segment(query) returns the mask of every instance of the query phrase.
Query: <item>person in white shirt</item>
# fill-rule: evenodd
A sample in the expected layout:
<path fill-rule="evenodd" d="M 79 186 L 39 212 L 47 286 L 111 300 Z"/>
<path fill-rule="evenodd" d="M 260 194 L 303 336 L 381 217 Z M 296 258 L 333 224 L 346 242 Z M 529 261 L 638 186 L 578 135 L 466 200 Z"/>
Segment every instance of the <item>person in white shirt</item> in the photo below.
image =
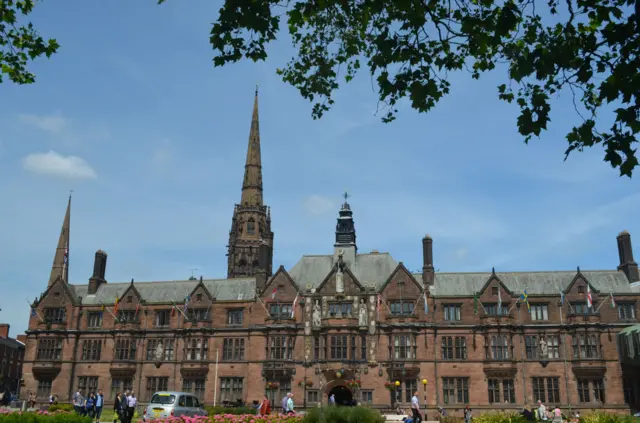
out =
<path fill-rule="evenodd" d="M 292 393 L 288 393 L 287 408 L 287 414 L 295 414 L 293 398 L 293 394 Z"/>
<path fill-rule="evenodd" d="M 126 398 L 127 404 L 127 423 L 131 423 L 134 417 L 135 412 L 135 408 L 137 404 L 137 400 L 133 391 L 131 391 L 130 395 Z"/>
<path fill-rule="evenodd" d="M 541 402 L 543 401 L 538 400 L 538 403 L 537 416 L 539 420 L 546 421 L 548 420 L 548 417 L 545 405 Z"/>
<path fill-rule="evenodd" d="M 422 421 L 422 417 L 420 413 L 420 410 L 418 396 L 418 391 L 416 391 L 413 396 L 411 400 L 411 406 L 413 421 L 415 423 L 421 423 Z"/>

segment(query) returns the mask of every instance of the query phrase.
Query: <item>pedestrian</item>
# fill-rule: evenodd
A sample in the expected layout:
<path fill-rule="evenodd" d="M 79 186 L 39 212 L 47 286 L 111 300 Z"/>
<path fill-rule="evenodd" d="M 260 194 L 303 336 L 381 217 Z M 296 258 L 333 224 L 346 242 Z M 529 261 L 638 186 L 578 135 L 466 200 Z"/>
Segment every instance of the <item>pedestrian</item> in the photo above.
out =
<path fill-rule="evenodd" d="M 127 400 L 127 423 L 131 423 L 134 417 L 136 407 L 137 403 L 137 400 L 133 391 L 132 390 Z"/>
<path fill-rule="evenodd" d="M 266 395 L 263 398 L 263 399 L 258 408 L 260 416 L 264 416 L 270 414 L 270 403 Z"/>
<path fill-rule="evenodd" d="M 335 394 L 332 393 L 329 398 L 329 405 L 331 406 L 335 406 Z"/>
<path fill-rule="evenodd" d="M 287 400 L 286 414 L 291 414 L 289 415 L 295 414 L 294 404 L 293 399 L 293 395 L 290 391 L 287 395 L 288 399 Z"/>
<path fill-rule="evenodd" d="M 556 405 L 554 408 L 553 413 L 553 422 L 558 423 L 562 423 L 563 419 L 562 418 L 562 413 L 560 408 Z"/>
<path fill-rule="evenodd" d="M 95 399 L 93 393 L 89 393 L 88 397 L 86 398 L 85 405 L 86 413 L 92 420 L 95 414 Z"/>
<path fill-rule="evenodd" d="M 464 419 L 465 423 L 471 423 L 472 417 L 472 411 L 469 406 L 470 405 L 467 405 L 464 410 Z"/>
<path fill-rule="evenodd" d="M 118 392 L 116 392 L 114 401 L 113 410 L 113 423 L 117 423 L 117 421 L 119 418 L 121 422 L 123 421 L 121 413 L 121 394 Z"/>
<path fill-rule="evenodd" d="M 548 419 L 547 411 L 545 406 L 540 399 L 539 401 L 538 399 L 538 403 L 537 414 L 538 420 L 547 421 Z"/>
<path fill-rule="evenodd" d="M 419 401 L 418 396 L 419 395 L 418 391 L 415 391 L 413 396 L 411 400 L 411 404 L 412 416 L 414 423 L 421 423 L 422 421 L 422 417 L 420 413 Z"/>
<path fill-rule="evenodd" d="M 100 418 L 101 416 L 104 403 L 103 390 L 99 389 L 95 400 L 96 414 L 96 419 L 97 423 L 100 423 Z"/>
<path fill-rule="evenodd" d="M 78 390 L 73 396 L 73 403 L 75 412 L 79 415 L 83 415 L 84 401 L 83 397 L 82 396 L 82 392 L 79 388 Z"/>
<path fill-rule="evenodd" d="M 287 393 L 282 400 L 281 403 L 282 414 L 286 414 L 287 412 L 287 405 L 289 397 Z"/>

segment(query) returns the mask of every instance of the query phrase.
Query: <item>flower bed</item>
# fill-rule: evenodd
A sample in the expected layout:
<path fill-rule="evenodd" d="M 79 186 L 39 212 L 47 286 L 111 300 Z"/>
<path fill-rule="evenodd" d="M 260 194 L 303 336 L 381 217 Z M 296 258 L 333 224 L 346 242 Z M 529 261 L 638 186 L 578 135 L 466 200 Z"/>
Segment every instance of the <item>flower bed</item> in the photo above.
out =
<path fill-rule="evenodd" d="M 258 416 L 251 414 L 237 415 L 239 414 L 218 414 L 207 417 L 203 416 L 189 417 L 175 417 L 160 419 L 152 419 L 147 421 L 150 423 L 302 423 L 302 416 L 291 416 L 274 413 L 266 416 Z"/>
<path fill-rule="evenodd" d="M 46 411 L 26 412 L 14 411 L 7 409 L 0 409 L 0 423 L 92 423 L 92 418 L 80 416 L 74 413 L 70 413 L 65 411 L 60 411 L 50 412 Z"/>

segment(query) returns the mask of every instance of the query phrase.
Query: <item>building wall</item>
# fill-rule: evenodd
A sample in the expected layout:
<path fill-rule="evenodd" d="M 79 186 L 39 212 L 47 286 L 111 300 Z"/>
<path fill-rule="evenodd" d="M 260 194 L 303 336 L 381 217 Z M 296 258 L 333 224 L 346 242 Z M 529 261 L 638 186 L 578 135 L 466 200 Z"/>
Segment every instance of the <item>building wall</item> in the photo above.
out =
<path fill-rule="evenodd" d="M 18 393 L 20 390 L 20 382 L 22 378 L 22 367 L 24 359 L 25 347 L 22 343 L 9 337 L 9 324 L 0 324 L 0 391 L 4 392 L 6 389 Z"/>
<path fill-rule="evenodd" d="M 203 400 L 208 404 L 238 397 L 247 402 L 261 399 L 268 381 L 280 381 L 278 391 L 270 394 L 277 402 L 286 391 L 291 389 L 299 406 L 308 405 L 305 391 L 318 391 L 318 399 L 325 402 L 331 388 L 353 378 L 362 379 L 361 391 L 371 391 L 373 405 L 380 408 L 391 408 L 391 395 L 384 382 L 400 381 L 403 389 L 401 403 L 407 406 L 406 383 L 415 383 L 423 402 L 431 409 L 441 405 L 453 412 L 460 411 L 467 401 L 475 409 L 517 409 L 536 402 L 532 378 L 544 378 L 546 392 L 548 380 L 557 381 L 558 398 L 545 396 L 545 403 L 583 411 L 599 408 L 626 410 L 616 347 L 616 333 L 634 320 L 618 320 L 618 310 L 608 305 L 608 295 L 593 293 L 598 312 L 587 316 L 571 312 L 570 302 L 582 301 L 585 295 L 570 290 L 560 313 L 559 296 L 529 298 L 530 305 L 547 305 L 547 320 L 534 320 L 524 304 L 516 305 L 517 295 L 506 290 L 497 279 L 490 281 L 478 299 L 478 313 L 474 313 L 474 298 L 429 297 L 429 314 L 424 313 L 421 288 L 408 274 L 398 271 L 382 290 L 381 295 L 388 303 L 402 298 L 415 305 L 414 315 L 395 316 L 383 305 L 377 314 L 377 330 L 373 335 L 359 327 L 357 314 L 340 318 L 323 318 L 323 328 L 310 334 L 305 329 L 310 314 L 308 308 L 323 296 L 333 295 L 335 276 L 327 281 L 327 291 L 307 292 L 297 303 L 295 318 L 272 319 L 265 311 L 273 304 L 291 304 L 299 289 L 282 273 L 276 274 L 258 301 L 210 301 L 204 291 L 200 305 L 193 299 L 190 308 L 209 308 L 211 319 L 190 322 L 176 309 L 168 327 L 155 327 L 156 310 L 171 310 L 172 304 L 140 304 L 136 323 L 117 323 L 109 310 L 104 310 L 101 328 L 88 328 L 88 313 L 101 312 L 99 307 L 77 307 L 62 286 L 54 285 L 37 307 L 41 311 L 48 307 L 66 307 L 66 324 L 44 324 L 38 316 L 30 318 L 24 367 L 26 387 L 22 392 L 35 391 L 43 398 L 48 395 L 46 382 L 51 381 L 51 392 L 68 401 L 83 377 L 97 377 L 97 388 L 103 389 L 108 403 L 113 399 L 112 386 L 114 380 L 129 379 L 143 404 L 156 389 L 185 390 L 185 380 L 204 380 Z M 526 336 L 559 337 L 558 357 L 542 361 L 530 355 L 539 353 L 539 342 L 527 351 Z M 354 359 L 351 344 L 345 360 L 331 360 L 331 336 L 345 335 L 356 340 Z M 267 345 L 277 336 L 291 336 L 295 341 L 292 354 L 272 359 Z M 604 403 L 594 400 L 593 384 L 589 386 L 590 402 L 582 403 L 577 395 L 580 380 L 601 381 L 604 387 Z M 415 358 L 396 359 L 394 351 L 395 336 L 406 336 L 414 338 Z M 38 358 L 38 341 L 61 338 L 61 358 Z M 350 276 L 345 273 L 345 300 L 352 302 L 378 295 L 356 286 Z M 448 337 L 463 337 L 466 343 L 465 356 L 443 357 L 443 344 Z M 574 339 L 581 335 L 595 335 L 591 358 L 574 357 Z M 498 288 L 510 316 L 487 316 L 484 307 L 496 302 L 494 287 Z M 118 340 L 128 340 L 136 345 L 135 357 L 130 360 L 116 359 L 115 346 Z M 244 341 L 243 358 L 225 357 L 224 339 L 240 339 Z M 207 358 L 188 359 L 186 344 L 200 338 L 207 347 Z M 164 347 L 173 340 L 173 356 L 156 359 L 154 348 L 148 354 L 149 341 L 160 339 Z M 100 359 L 83 359 L 83 343 L 91 340 L 100 341 Z M 445 383 L 468 383 L 459 403 L 457 387 L 453 392 L 457 400 L 445 402 Z M 491 338 L 505 336 L 509 343 L 501 359 L 493 355 Z M 489 384 L 491 380 L 500 380 L 500 403 L 489 403 Z M 241 378 L 241 391 L 233 393 L 223 390 L 222 382 L 229 378 Z M 128 294 L 121 299 L 120 310 L 135 310 L 140 300 Z M 315 359 L 314 343 L 318 336 L 326 339 L 326 356 Z M 445 320 L 445 306 L 460 306 L 460 320 Z M 504 403 L 504 380 L 513 382 L 514 402 Z M 243 324 L 228 324 L 228 311 L 242 309 Z M 363 361 L 361 345 L 362 337 L 375 346 L 375 358 L 368 352 Z M 636 304 L 636 295 L 615 297 L 618 304 Z M 150 385 L 147 378 L 165 378 L 167 385 Z M 305 379 L 314 385 L 306 389 L 298 384 Z M 279 298 L 274 302 L 270 294 L 276 286 Z M 306 347 L 312 352 L 305 363 Z M 283 383 L 290 379 L 290 388 Z"/>

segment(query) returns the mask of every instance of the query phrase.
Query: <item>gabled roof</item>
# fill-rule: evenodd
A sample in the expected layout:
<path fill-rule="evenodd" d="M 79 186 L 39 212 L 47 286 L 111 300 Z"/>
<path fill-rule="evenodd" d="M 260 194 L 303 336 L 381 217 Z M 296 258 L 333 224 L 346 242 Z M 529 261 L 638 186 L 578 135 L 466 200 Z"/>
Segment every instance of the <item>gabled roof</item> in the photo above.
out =
<path fill-rule="evenodd" d="M 491 275 L 489 277 L 478 293 L 480 295 L 485 292 L 485 291 L 491 283 L 492 281 L 496 280 L 500 286 L 502 286 L 507 292 L 511 297 L 521 294 L 521 293 L 515 294 L 510 288 L 505 285 L 495 272 L 496 271 L 492 271 Z M 529 293 L 528 289 L 527 292 Z"/>
<path fill-rule="evenodd" d="M 360 282 L 355 274 L 350 270 L 348 265 L 345 262 L 343 272 L 349 275 L 355 284 L 362 290 L 367 289 Z M 333 267 L 322 282 L 315 288 L 319 292 L 330 279 L 330 277 L 336 273 L 338 269 L 338 263 L 336 262 Z"/>
<path fill-rule="evenodd" d="M 389 253 L 356 254 L 355 263 L 350 263 L 345 260 L 350 270 L 362 286 L 367 287 L 373 287 L 378 290 L 380 289 L 394 270 L 396 269 L 398 263 L 393 259 Z M 296 283 L 304 289 L 309 285 L 313 288 L 318 288 L 332 270 L 337 260 L 333 255 L 305 255 L 290 269 L 289 274 Z"/>
<path fill-rule="evenodd" d="M 383 284 L 379 289 L 379 291 L 383 291 L 386 287 L 391 281 L 394 275 L 399 271 L 403 270 L 409 275 L 410 279 L 420 290 L 420 291 L 424 291 L 424 287 L 422 285 L 418 280 L 415 275 L 414 275 L 404 266 L 403 262 L 399 262 L 395 269 L 391 273 Z M 421 279 L 421 274 L 419 276 Z"/>
<path fill-rule="evenodd" d="M 139 282 L 133 283 L 142 299 L 149 303 L 160 303 L 183 302 L 185 297 L 192 292 L 200 282 L 196 280 L 185 280 L 181 281 L 149 282 Z M 255 296 L 255 278 L 235 278 L 233 279 L 217 279 L 203 280 L 203 284 L 212 297 L 219 301 L 253 300 Z M 113 304 L 117 294 L 120 298 L 130 286 L 130 282 L 124 283 L 109 283 L 101 284 L 95 295 L 88 295 L 88 285 L 71 285 L 77 296 L 81 296 L 83 305 Z"/>
<path fill-rule="evenodd" d="M 296 290 L 298 293 L 300 290 L 300 288 L 283 266 L 280 266 L 273 276 L 269 278 L 268 282 L 265 285 L 263 289 L 260 293 L 261 296 L 265 294 L 269 289 L 273 282 L 280 273 L 282 273 L 289 281 Z"/>
<path fill-rule="evenodd" d="M 559 289 L 566 289 L 576 277 L 577 271 L 507 272 L 496 272 L 496 276 L 500 279 L 504 286 L 516 295 L 521 294 L 526 288 L 528 295 L 560 295 Z M 434 283 L 435 297 L 452 296 L 472 296 L 474 292 L 479 292 L 491 276 L 492 272 L 474 273 L 446 273 L 436 272 Z M 616 270 L 599 270 L 595 271 L 581 271 L 581 274 L 585 277 L 592 287 L 600 292 L 618 294 L 629 294 L 633 293 L 629 283 L 624 273 Z M 414 273 L 414 277 L 419 277 L 421 273 Z"/>

